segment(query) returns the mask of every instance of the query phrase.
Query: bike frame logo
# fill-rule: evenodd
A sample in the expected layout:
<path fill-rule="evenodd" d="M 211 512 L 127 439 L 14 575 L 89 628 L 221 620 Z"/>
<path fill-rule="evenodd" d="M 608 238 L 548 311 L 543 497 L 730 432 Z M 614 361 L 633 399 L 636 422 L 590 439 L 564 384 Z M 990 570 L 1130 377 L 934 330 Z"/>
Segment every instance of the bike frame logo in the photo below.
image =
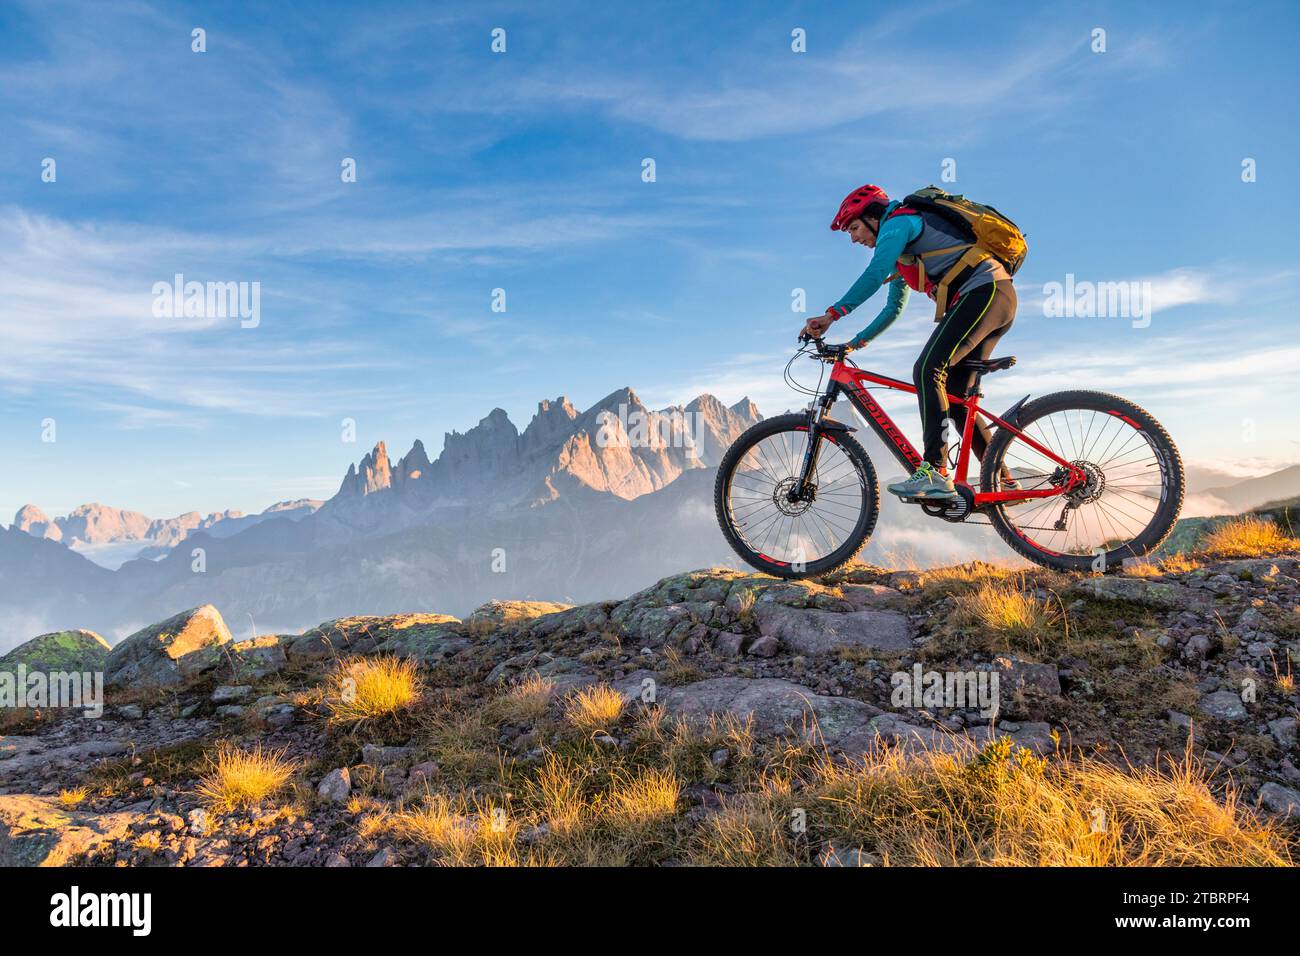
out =
<path fill-rule="evenodd" d="M 921 460 L 919 454 L 911 443 L 865 388 L 854 380 L 840 383 L 860 402 L 862 407 L 883 433 L 913 467 L 919 467 Z"/>

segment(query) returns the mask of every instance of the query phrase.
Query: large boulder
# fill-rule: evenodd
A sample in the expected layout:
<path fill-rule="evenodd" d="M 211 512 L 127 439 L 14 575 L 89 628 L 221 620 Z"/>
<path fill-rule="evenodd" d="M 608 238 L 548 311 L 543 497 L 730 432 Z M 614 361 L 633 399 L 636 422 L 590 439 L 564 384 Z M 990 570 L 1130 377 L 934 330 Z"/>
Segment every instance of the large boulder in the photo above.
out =
<path fill-rule="evenodd" d="M 53 798 L 25 795 L 0 795 L 0 867 L 50 867 L 74 865 L 86 854 L 104 845 L 125 839 L 135 815 L 128 811 L 101 815 L 64 808 Z"/>
<path fill-rule="evenodd" d="M 840 613 L 829 611 L 796 608 L 778 604 L 767 604 L 758 606 L 754 614 L 761 635 L 777 639 L 786 648 L 799 654 L 818 655 L 834 653 L 841 648 L 861 648 L 884 651 L 904 651 L 912 648 L 912 630 L 906 616 L 896 611 L 869 609 Z"/>
<path fill-rule="evenodd" d="M 1127 601 L 1161 610 L 1185 609 L 1210 604 L 1213 598 L 1202 591 L 1172 582 L 1156 579 L 1115 576 L 1095 576 L 1081 579 L 1071 586 L 1070 591 L 1073 595 L 1104 601 Z"/>
<path fill-rule="evenodd" d="M 355 616 L 328 621 L 289 640 L 286 652 L 291 662 L 307 662 L 348 655 L 372 653 L 385 644 L 392 650 L 395 643 L 411 645 L 439 636 L 443 625 L 458 624 L 459 620 L 453 616 L 437 613 L 410 613 L 388 616 Z"/>
<path fill-rule="evenodd" d="M 728 714 L 742 721 L 752 720 L 755 731 L 764 736 L 779 734 L 788 729 L 825 743 L 830 749 L 856 753 L 867 749 L 876 735 L 869 722 L 882 711 L 873 705 L 851 698 L 819 695 L 809 688 L 780 679 L 747 679 L 735 677 L 724 677 L 697 682 L 683 687 L 658 688 L 658 701 L 671 715 L 693 720 L 705 719 L 710 714 Z M 627 693 L 635 690 L 631 686 L 621 689 Z"/>
<path fill-rule="evenodd" d="M 530 621 L 540 616 L 552 614 L 571 609 L 572 605 L 552 602 L 536 601 L 493 600 L 477 608 L 465 619 L 465 623 L 474 634 L 480 627 L 485 629 Z"/>
<path fill-rule="evenodd" d="M 230 644 L 229 651 L 235 679 L 243 680 L 256 680 L 279 671 L 287 664 L 287 658 L 282 640 L 278 635 L 265 635 Z"/>
<path fill-rule="evenodd" d="M 98 634 L 92 631 L 79 629 L 47 633 L 27 641 L 0 658 L 0 670 L 13 670 L 21 663 L 30 671 L 57 672 L 91 672 L 104 670 L 110 651 L 110 645 Z"/>
<path fill-rule="evenodd" d="M 28 775 L 51 770 L 85 770 L 102 760 L 119 756 L 130 748 L 119 740 L 93 739 L 62 745 L 51 745 L 48 737 L 0 737 L 0 786 L 6 786 Z"/>
<path fill-rule="evenodd" d="M 218 665 L 223 660 L 225 647 L 232 642 L 232 637 L 219 612 L 210 604 L 179 613 L 161 623 L 149 626 L 131 635 L 114 647 L 108 657 L 105 680 L 106 686 L 144 688 L 177 686 Z"/>

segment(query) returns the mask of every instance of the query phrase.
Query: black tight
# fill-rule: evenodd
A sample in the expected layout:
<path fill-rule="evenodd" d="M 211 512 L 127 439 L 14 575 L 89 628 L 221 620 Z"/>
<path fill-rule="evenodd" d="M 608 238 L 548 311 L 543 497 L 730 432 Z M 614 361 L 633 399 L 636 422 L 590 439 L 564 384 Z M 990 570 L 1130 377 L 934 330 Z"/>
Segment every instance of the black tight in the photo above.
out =
<path fill-rule="evenodd" d="M 950 374 L 950 370 L 966 358 L 988 359 L 1001 336 L 1009 329 L 1016 315 L 1017 297 L 1010 281 L 1004 280 L 980 285 L 962 295 L 945 315 L 922 350 L 913 370 L 913 379 L 917 389 L 923 429 L 923 459 L 936 468 L 946 468 L 947 445 L 944 439 L 944 419 L 951 417 L 958 435 L 964 427 L 965 409 L 957 406 L 950 412 L 947 394 L 964 395 L 974 382 L 975 373 L 961 368 Z M 984 420 L 977 420 L 972 439 L 972 453 L 981 459 L 991 436 Z"/>

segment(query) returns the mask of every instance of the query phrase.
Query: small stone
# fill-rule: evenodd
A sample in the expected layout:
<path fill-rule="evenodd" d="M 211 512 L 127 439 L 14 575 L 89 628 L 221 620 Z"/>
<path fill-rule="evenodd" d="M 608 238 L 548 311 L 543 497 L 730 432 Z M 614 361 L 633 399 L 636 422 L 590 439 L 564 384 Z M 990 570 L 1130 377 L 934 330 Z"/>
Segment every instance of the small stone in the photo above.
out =
<path fill-rule="evenodd" d="M 1260 788 L 1258 799 L 1259 804 L 1271 812 L 1293 819 L 1300 819 L 1300 792 L 1273 782 L 1267 782 Z"/>
<path fill-rule="evenodd" d="M 1270 732 L 1280 747 L 1287 750 L 1294 748 L 1297 742 L 1297 719 L 1290 717 L 1285 717 L 1268 722 Z"/>
<path fill-rule="evenodd" d="M 408 784 L 415 785 L 421 784 L 438 776 L 440 772 L 440 768 L 438 764 L 430 761 L 420 763 L 411 767 L 408 776 Z"/>
<path fill-rule="evenodd" d="M 723 658 L 735 658 L 739 656 L 744 639 L 742 635 L 729 632 L 719 632 L 714 641 L 714 652 L 716 656 Z"/>
<path fill-rule="evenodd" d="M 324 864 L 325 867 L 333 868 L 342 867 L 350 867 L 351 865 L 346 856 L 338 852 L 334 852 L 328 856 Z"/>
<path fill-rule="evenodd" d="M 213 703 L 221 704 L 242 699 L 252 692 L 251 686 L 235 685 L 224 685 L 215 688 L 210 698 Z"/>
<path fill-rule="evenodd" d="M 369 860 L 366 864 L 367 868 L 395 866 L 398 862 L 396 853 L 390 847 L 384 847 Z"/>
<path fill-rule="evenodd" d="M 322 780 L 317 788 L 317 792 L 320 797 L 332 803 L 344 803 L 350 795 L 351 785 L 349 768 L 343 767 L 330 771 Z"/>
<path fill-rule="evenodd" d="M 224 717 L 242 717 L 247 709 L 243 705 L 231 704 L 226 704 L 216 708 L 216 715 Z"/>
<path fill-rule="evenodd" d="M 551 829 L 550 825 L 543 821 L 542 823 L 528 827 L 521 831 L 519 837 L 520 841 L 525 845 L 531 845 L 539 842 L 549 836 Z"/>
<path fill-rule="evenodd" d="M 115 712 L 121 717 L 125 719 L 132 720 L 141 719 L 144 714 L 142 706 L 138 704 L 128 704 L 117 707 Z"/>
<path fill-rule="evenodd" d="M 1211 647 L 1211 642 L 1208 637 L 1201 635 L 1197 635 L 1190 638 L 1185 645 L 1183 651 L 1183 656 L 1190 660 L 1204 659 L 1208 654 Z"/>
<path fill-rule="evenodd" d="M 362 762 L 372 766 L 382 766 L 396 763 L 410 756 L 413 751 L 410 747 L 385 746 L 366 744 L 362 748 Z"/>
<path fill-rule="evenodd" d="M 1170 723 L 1175 727 L 1181 728 L 1187 731 L 1191 731 L 1193 724 L 1193 720 L 1190 716 L 1176 711 L 1171 710 L 1167 712 Z"/>
<path fill-rule="evenodd" d="M 755 640 L 746 653 L 750 655 L 762 658 L 770 658 L 775 656 L 779 652 L 780 644 L 778 640 L 771 636 L 762 636 Z"/>
<path fill-rule="evenodd" d="M 1198 704 L 1198 708 L 1204 713 L 1217 719 L 1228 720 L 1239 720 L 1247 717 L 1247 711 L 1239 695 L 1231 691 L 1222 690 L 1203 696 Z"/>
<path fill-rule="evenodd" d="M 819 856 L 819 864 L 824 867 L 853 867 L 876 866 L 880 860 L 872 854 L 860 849 L 851 849 L 842 852 L 838 851 L 832 846 L 828 845 Z"/>

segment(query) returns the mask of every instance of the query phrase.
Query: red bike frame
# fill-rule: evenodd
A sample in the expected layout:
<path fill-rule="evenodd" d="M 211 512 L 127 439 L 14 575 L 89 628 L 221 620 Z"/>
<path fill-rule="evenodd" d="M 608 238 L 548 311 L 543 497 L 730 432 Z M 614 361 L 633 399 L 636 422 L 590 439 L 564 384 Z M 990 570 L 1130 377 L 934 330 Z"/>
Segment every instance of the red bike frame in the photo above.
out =
<path fill-rule="evenodd" d="M 1009 501 L 1037 499 L 1059 496 L 1086 482 L 1086 475 L 1079 467 L 1057 455 L 1002 418 L 979 407 L 979 377 L 968 396 L 948 395 L 950 406 L 961 406 L 967 410 L 953 484 L 966 487 L 972 493 L 974 508 Z M 1023 442 L 1066 470 L 1069 478 L 1059 486 L 1046 489 L 990 492 L 980 492 L 967 481 L 972 436 L 977 414 L 1012 433 Z M 913 470 L 920 466 L 922 459 L 914 447 L 866 388 L 868 383 L 916 395 L 917 388 L 909 383 L 862 370 L 850 364 L 841 356 L 833 365 L 824 407 L 828 409 L 841 390 L 904 467 Z"/>

